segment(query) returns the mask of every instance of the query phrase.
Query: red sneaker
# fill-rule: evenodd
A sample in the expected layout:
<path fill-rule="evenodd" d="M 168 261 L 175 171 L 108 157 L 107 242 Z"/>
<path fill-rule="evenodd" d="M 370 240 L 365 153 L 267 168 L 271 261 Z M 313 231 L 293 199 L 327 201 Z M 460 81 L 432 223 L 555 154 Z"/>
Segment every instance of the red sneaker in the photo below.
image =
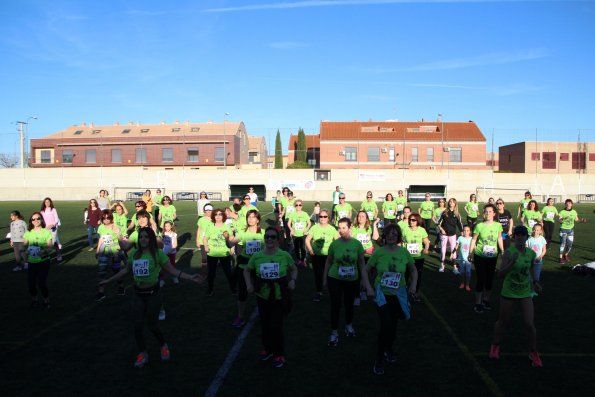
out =
<path fill-rule="evenodd" d="M 160 349 L 161 356 L 161 360 L 164 361 L 168 361 L 170 358 L 170 351 L 167 344 L 164 344 Z"/>
<path fill-rule="evenodd" d="M 529 352 L 529 358 L 531 361 L 531 365 L 534 367 L 543 367 L 543 364 L 541 359 L 537 351 L 533 351 Z"/>
<path fill-rule="evenodd" d="M 500 349 L 499 345 L 495 345 L 493 343 L 490 347 L 489 358 L 492 359 L 499 359 L 500 353 Z"/>

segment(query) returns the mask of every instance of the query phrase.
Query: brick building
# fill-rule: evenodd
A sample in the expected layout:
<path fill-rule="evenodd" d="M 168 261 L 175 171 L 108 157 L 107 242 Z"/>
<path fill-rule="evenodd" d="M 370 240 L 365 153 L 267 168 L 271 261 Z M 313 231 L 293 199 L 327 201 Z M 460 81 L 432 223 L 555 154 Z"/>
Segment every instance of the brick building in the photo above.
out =
<path fill-rule="evenodd" d="M 306 141 L 306 162 L 313 168 L 320 168 L 320 135 L 305 135 Z M 288 149 L 288 164 L 291 164 L 296 161 L 298 156 L 297 147 L 298 135 L 293 135 L 293 133 L 290 137 Z"/>
<path fill-rule="evenodd" d="M 48 167 L 69 166 L 78 167 L 115 166 L 159 166 L 163 167 L 186 166 L 196 167 L 228 165 L 239 168 L 250 163 L 260 163 L 263 168 L 266 163 L 266 144 L 256 139 L 251 142 L 243 122 L 208 123 L 198 124 L 186 122 L 176 122 L 172 124 L 165 123 L 153 124 L 128 123 L 124 125 L 117 123 L 111 126 L 87 124 L 75 125 L 57 133 L 38 139 L 31 139 L 31 167 Z M 227 157 L 223 158 L 226 151 Z"/>
<path fill-rule="evenodd" d="M 587 173 L 593 172 L 595 165 L 595 142 L 591 142 L 587 143 L 583 142 L 524 142 L 499 147 L 499 170 L 503 171 L 519 173 L 576 173 L 580 172 Z"/>

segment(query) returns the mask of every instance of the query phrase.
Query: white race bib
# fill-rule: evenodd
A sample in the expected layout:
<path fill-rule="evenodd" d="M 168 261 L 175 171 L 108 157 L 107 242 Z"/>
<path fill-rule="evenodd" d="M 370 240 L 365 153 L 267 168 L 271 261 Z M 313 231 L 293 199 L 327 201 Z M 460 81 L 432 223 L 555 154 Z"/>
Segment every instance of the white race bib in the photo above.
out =
<path fill-rule="evenodd" d="M 553 221 L 555 214 L 556 213 L 551 212 L 547 212 L 546 214 L 546 218 L 548 219 L 552 219 Z"/>
<path fill-rule="evenodd" d="M 528 205 L 528 202 L 524 202 L 523 204 L 523 208 L 526 209 Z"/>
<path fill-rule="evenodd" d="M 478 211 L 478 205 L 476 204 L 472 204 L 472 206 L 471 206 L 473 211 Z"/>
<path fill-rule="evenodd" d="M 338 271 L 338 273 L 339 277 L 344 278 L 350 278 L 355 277 L 355 267 L 353 266 L 339 266 Z"/>
<path fill-rule="evenodd" d="M 370 236 L 366 233 L 358 233 L 356 237 L 356 238 L 362 245 L 366 245 L 369 244 L 370 240 Z"/>
<path fill-rule="evenodd" d="M 407 249 L 410 254 L 415 255 L 419 254 L 420 252 L 420 244 L 418 243 L 410 243 L 412 244 L 407 244 Z"/>
<path fill-rule="evenodd" d="M 529 219 L 528 222 L 529 227 L 532 228 L 533 228 L 533 226 L 538 222 L 532 219 Z"/>
<path fill-rule="evenodd" d="M 112 235 L 108 235 L 103 235 L 101 236 L 103 245 L 112 245 L 113 241 Z"/>
<path fill-rule="evenodd" d="M 28 250 L 28 255 L 32 257 L 40 257 L 41 253 L 41 247 L 37 246 L 29 246 L 27 250 Z"/>
<path fill-rule="evenodd" d="M 280 276 L 279 267 L 279 263 L 263 263 L 261 264 L 260 265 L 260 278 L 267 280 L 274 280 L 279 278 Z"/>
<path fill-rule="evenodd" d="M 394 216 L 395 212 L 394 210 L 390 209 L 388 210 L 388 214 L 386 215 L 390 216 Z"/>
<path fill-rule="evenodd" d="M 401 277 L 401 273 L 397 272 L 386 272 L 382 275 L 380 283 L 382 287 L 384 287 L 392 289 L 398 289 L 399 287 Z"/>
<path fill-rule="evenodd" d="M 403 211 L 404 207 L 404 205 L 402 204 L 397 204 L 397 210 L 399 211 Z"/>
<path fill-rule="evenodd" d="M 148 277 L 149 275 L 149 260 L 143 259 L 138 259 L 133 261 L 133 273 L 135 277 Z"/>
<path fill-rule="evenodd" d="M 230 225 L 232 225 L 233 221 L 233 218 L 227 218 L 225 222 L 225 224 Z"/>
<path fill-rule="evenodd" d="M 300 231 L 304 230 L 304 226 L 302 222 L 295 222 L 294 226 L 294 230 L 299 231 Z"/>
<path fill-rule="evenodd" d="M 250 240 L 246 242 L 244 251 L 247 255 L 251 255 L 257 253 L 261 251 L 261 241 L 259 240 Z"/>
<path fill-rule="evenodd" d="M 287 207 L 287 213 L 291 213 L 295 212 L 295 207 L 291 205 Z"/>
<path fill-rule="evenodd" d="M 484 245 L 483 247 L 483 251 L 482 252 L 484 257 L 495 257 L 497 253 L 497 251 L 496 247 Z"/>
<path fill-rule="evenodd" d="M 347 217 L 348 213 L 347 211 L 340 211 L 338 212 L 339 216 L 339 219 Z"/>
<path fill-rule="evenodd" d="M 367 211 L 367 214 L 370 220 L 373 220 L 374 218 L 374 212 L 370 211 Z"/>

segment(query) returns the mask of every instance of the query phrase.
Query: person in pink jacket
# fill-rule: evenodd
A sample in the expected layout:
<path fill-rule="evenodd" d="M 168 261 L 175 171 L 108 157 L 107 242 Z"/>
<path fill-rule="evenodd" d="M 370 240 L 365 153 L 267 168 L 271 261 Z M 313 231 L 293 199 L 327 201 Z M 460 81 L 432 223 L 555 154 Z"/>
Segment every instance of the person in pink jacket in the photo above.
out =
<path fill-rule="evenodd" d="M 58 227 L 61 225 L 57 210 L 55 208 L 52 200 L 50 197 L 46 197 L 42 202 L 40 212 L 43 216 L 46 227 L 51 232 L 54 245 L 56 252 L 56 258 L 58 262 L 62 262 L 63 260 L 61 253 L 62 246 L 60 243 L 58 235 Z"/>

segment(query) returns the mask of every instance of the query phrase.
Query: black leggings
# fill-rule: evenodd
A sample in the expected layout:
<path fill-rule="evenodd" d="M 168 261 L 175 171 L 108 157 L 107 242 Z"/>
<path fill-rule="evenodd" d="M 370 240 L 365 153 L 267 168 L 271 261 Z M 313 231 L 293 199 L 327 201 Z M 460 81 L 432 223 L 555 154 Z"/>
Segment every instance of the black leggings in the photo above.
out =
<path fill-rule="evenodd" d="M 492 285 L 497 261 L 497 257 L 488 258 L 476 255 L 474 257 L 474 262 L 476 273 L 476 278 L 477 278 L 475 290 L 477 292 L 482 292 L 484 289 L 488 291 L 492 291 Z"/>
<path fill-rule="evenodd" d="M 306 256 L 305 242 L 305 238 L 304 236 L 298 237 L 293 237 L 294 250 L 296 257 L 297 260 L 304 260 Z"/>
<path fill-rule="evenodd" d="M 152 295 L 141 295 L 137 293 L 134 294 L 132 304 L 132 316 L 134 324 L 134 332 L 137 345 L 139 352 L 146 352 L 146 343 L 144 335 L 145 324 L 157 340 L 160 346 L 162 346 L 166 343 L 163 335 L 158 326 L 158 316 L 162 303 L 162 299 L 158 287 Z"/>
<path fill-rule="evenodd" d="M 249 259 L 245 256 L 239 255 L 237 261 L 237 265 L 234 270 L 234 278 L 236 283 L 238 294 L 238 302 L 246 302 L 248 294 L 247 291 L 247 286 L 244 277 L 244 269 L 239 266 L 248 264 Z"/>
<path fill-rule="evenodd" d="M 262 329 L 262 341 L 264 349 L 267 353 L 271 353 L 275 356 L 284 356 L 283 318 L 284 317 L 281 300 L 276 300 L 270 301 L 257 297 L 257 303 Z"/>
<path fill-rule="evenodd" d="M 472 233 L 474 229 L 474 227 L 477 223 L 477 217 L 474 218 L 467 216 L 467 224 L 471 229 Z"/>
<path fill-rule="evenodd" d="M 425 259 L 426 258 L 423 257 L 419 258 L 414 258 L 414 261 L 417 272 L 417 275 L 416 292 L 420 291 L 422 278 L 424 263 L 425 263 Z"/>
<path fill-rule="evenodd" d="M 554 222 L 544 221 L 543 224 L 543 228 L 545 237 L 547 244 L 550 244 L 554 231 Z"/>
<path fill-rule="evenodd" d="M 428 235 L 429 235 L 431 230 L 432 230 L 432 222 L 433 222 L 431 218 L 428 219 L 422 218 L 422 225 L 420 225 L 424 228 Z"/>
<path fill-rule="evenodd" d="M 403 312 L 397 297 L 390 295 L 385 295 L 386 300 L 386 304 L 376 308 L 379 316 L 380 327 L 378 335 L 377 355 L 379 359 L 382 359 L 385 352 L 392 352 L 396 334 L 398 319 L 404 316 Z"/>
<path fill-rule="evenodd" d="M 327 255 L 313 255 L 311 257 L 312 265 L 314 273 L 314 277 L 316 292 L 322 292 L 323 288 L 323 276 L 325 263 L 327 259 Z"/>
<path fill-rule="evenodd" d="M 28 266 L 28 286 L 29 292 L 32 298 L 37 298 L 37 289 L 38 287 L 43 298 L 46 299 L 49 297 L 49 293 L 47 285 L 47 281 L 49 273 L 50 267 L 50 259 L 38 263 L 30 262 Z"/>
<path fill-rule="evenodd" d="M 232 293 L 236 292 L 232 273 L 231 268 L 231 256 L 221 257 L 213 257 L 207 255 L 207 259 L 208 273 L 207 277 L 208 283 L 208 294 L 213 292 L 215 276 L 216 276 L 217 266 L 220 263 L 226 277 L 228 281 Z"/>
<path fill-rule="evenodd" d="M 331 277 L 327 277 L 327 281 L 331 304 L 331 330 L 338 330 L 339 316 L 341 303 L 342 299 L 345 309 L 345 324 L 352 324 L 354 315 L 354 298 L 358 295 L 360 282 L 359 280 L 351 281 L 343 281 Z"/>

